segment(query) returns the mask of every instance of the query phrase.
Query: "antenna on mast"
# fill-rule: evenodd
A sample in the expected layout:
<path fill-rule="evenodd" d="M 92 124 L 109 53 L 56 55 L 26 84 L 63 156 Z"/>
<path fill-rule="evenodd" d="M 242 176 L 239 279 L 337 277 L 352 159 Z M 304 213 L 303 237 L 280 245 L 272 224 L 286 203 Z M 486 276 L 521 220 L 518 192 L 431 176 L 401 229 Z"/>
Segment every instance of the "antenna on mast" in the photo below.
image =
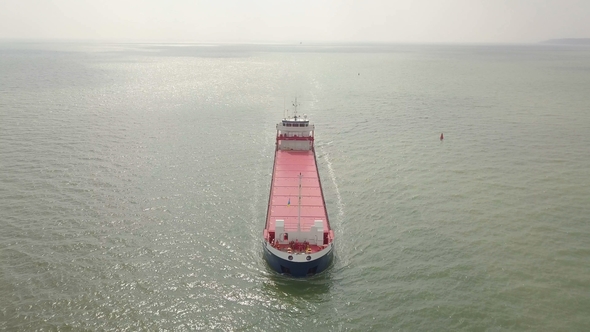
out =
<path fill-rule="evenodd" d="M 294 116 L 296 120 L 297 112 L 297 108 L 299 105 L 297 101 L 297 97 L 295 97 L 295 101 L 293 102 L 294 110 Z"/>

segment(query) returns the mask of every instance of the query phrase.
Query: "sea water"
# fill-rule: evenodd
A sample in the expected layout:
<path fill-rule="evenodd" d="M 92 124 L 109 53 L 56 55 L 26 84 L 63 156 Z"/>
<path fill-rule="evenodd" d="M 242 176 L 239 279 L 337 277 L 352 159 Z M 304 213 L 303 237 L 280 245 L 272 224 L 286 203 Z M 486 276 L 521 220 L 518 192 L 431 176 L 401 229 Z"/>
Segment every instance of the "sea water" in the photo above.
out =
<path fill-rule="evenodd" d="M 590 321 L 590 48 L 535 45 L 242 45 L 1 42 L 0 47 L 0 330 L 340 331 L 587 330 Z M 316 128 L 316 151 L 330 222 L 336 233 L 335 263 L 328 271 L 309 279 L 295 279 L 274 273 L 263 260 L 261 243 L 273 162 L 275 126 L 296 97 Z"/>

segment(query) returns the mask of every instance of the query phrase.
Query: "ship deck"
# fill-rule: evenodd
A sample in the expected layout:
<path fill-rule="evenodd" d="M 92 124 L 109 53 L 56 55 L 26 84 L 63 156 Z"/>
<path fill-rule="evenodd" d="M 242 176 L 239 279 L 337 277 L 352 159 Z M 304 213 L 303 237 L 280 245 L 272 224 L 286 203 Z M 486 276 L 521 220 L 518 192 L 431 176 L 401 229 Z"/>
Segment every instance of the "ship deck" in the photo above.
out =
<path fill-rule="evenodd" d="M 315 220 L 322 220 L 326 231 L 330 230 L 319 177 L 316 165 L 316 161 L 313 150 L 306 151 L 276 150 L 275 162 L 270 193 L 269 209 L 266 224 L 268 232 L 275 232 L 275 220 L 284 220 L 285 231 L 297 231 L 298 226 L 299 194 L 299 174 L 302 174 L 301 187 L 301 213 L 300 222 L 301 232 L 310 230 Z"/>

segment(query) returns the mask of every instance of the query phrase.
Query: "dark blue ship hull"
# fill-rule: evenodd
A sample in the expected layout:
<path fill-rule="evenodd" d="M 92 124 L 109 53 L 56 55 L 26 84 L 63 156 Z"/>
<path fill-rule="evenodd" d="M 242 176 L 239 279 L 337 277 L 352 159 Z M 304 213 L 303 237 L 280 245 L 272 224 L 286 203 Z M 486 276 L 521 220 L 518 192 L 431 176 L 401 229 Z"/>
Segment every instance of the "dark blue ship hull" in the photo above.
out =
<path fill-rule="evenodd" d="M 294 261 L 279 257 L 270 250 L 267 242 L 263 241 L 264 255 L 265 259 L 270 267 L 274 270 L 279 273 L 296 277 L 305 277 L 314 275 L 322 272 L 330 266 L 333 260 L 333 246 L 332 244 L 317 255 L 318 254 L 312 255 L 318 257 L 307 261 Z"/>

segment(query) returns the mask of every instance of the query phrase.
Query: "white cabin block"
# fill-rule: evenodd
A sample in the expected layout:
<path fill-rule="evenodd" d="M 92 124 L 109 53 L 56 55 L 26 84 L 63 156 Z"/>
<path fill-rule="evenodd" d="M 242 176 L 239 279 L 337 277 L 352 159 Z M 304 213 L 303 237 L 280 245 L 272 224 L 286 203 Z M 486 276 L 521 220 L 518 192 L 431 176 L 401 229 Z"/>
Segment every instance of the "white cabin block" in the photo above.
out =
<path fill-rule="evenodd" d="M 320 246 L 323 245 L 324 224 L 322 220 L 314 220 L 314 226 L 312 227 L 312 231 L 315 231 L 315 235 L 316 245 Z"/>
<path fill-rule="evenodd" d="M 284 231 L 285 233 L 284 226 L 284 220 L 278 220 L 278 218 L 275 222 L 275 240 L 276 238 L 279 242 L 280 243 L 285 243 L 284 238 Z"/>

